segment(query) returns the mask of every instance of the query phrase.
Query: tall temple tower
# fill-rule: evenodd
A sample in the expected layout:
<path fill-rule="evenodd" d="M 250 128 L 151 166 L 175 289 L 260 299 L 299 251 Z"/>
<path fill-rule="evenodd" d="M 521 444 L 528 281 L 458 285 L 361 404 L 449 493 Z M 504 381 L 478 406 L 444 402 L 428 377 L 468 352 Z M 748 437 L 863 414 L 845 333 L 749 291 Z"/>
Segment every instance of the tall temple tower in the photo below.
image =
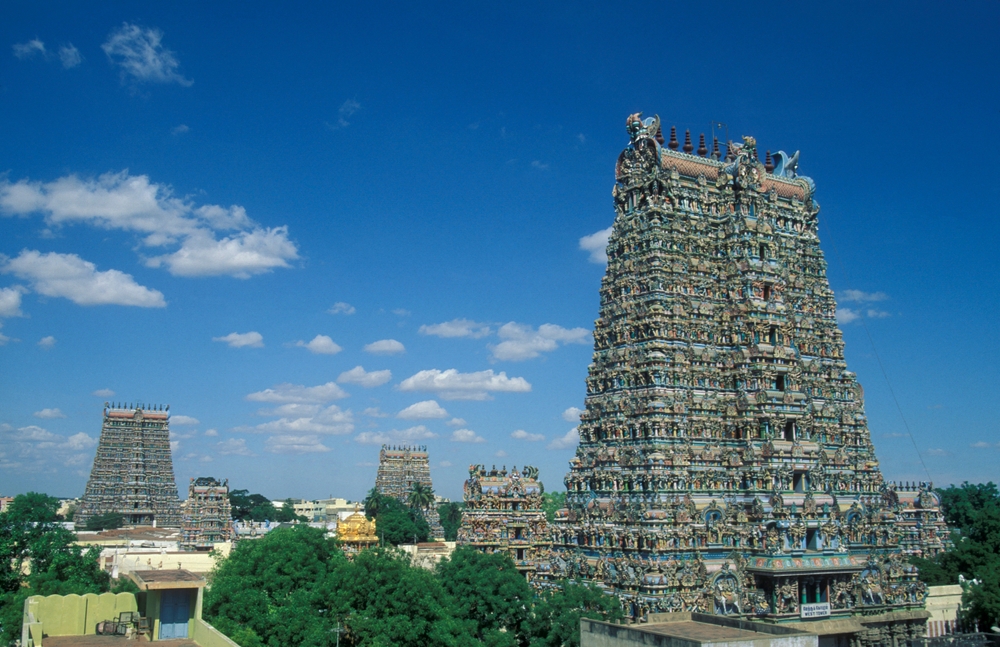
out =
<path fill-rule="evenodd" d="M 169 406 L 110 406 L 105 402 L 101 434 L 93 466 L 80 507 L 74 518 L 76 526 L 82 528 L 92 516 L 113 513 L 122 514 L 127 525 L 156 525 L 162 527 L 181 527 L 181 519 L 178 496 L 172 464 L 169 436 Z"/>
<path fill-rule="evenodd" d="M 190 478 L 188 497 L 181 505 L 182 522 L 180 546 L 181 550 L 200 551 L 209 551 L 215 549 L 215 544 L 233 541 L 235 535 L 229 498 L 228 479 L 220 481 L 212 477 Z"/>
<path fill-rule="evenodd" d="M 414 484 L 418 483 L 432 490 L 432 483 L 429 468 L 429 456 L 426 446 L 393 446 L 383 445 L 380 452 L 380 458 L 376 481 L 376 488 L 382 495 L 391 496 L 406 503 Z M 430 527 L 432 536 L 435 540 L 444 541 L 444 532 L 436 508 L 433 504 L 423 511 Z"/>
<path fill-rule="evenodd" d="M 819 240 L 813 180 L 797 175 L 798 155 L 777 154 L 761 164 L 753 137 L 729 146 L 724 160 L 716 140 L 710 155 L 703 137 L 696 156 L 688 133 L 681 153 L 674 129 L 666 146 L 658 119 L 634 114 L 626 120 L 630 142 L 618 159 L 613 193 L 616 215 L 607 249 L 608 265 L 603 281 L 578 449 L 566 477 L 567 503 L 554 524 L 547 578 L 583 577 L 618 596 L 629 615 L 639 619 L 652 611 L 691 611 L 764 617 L 781 623 L 821 618 L 811 629 L 823 632 L 822 618 L 846 618 L 858 626 L 830 623 L 826 633 L 850 633 L 857 645 L 896 644 L 890 640 L 923 635 L 925 588 L 900 551 L 900 521 L 906 506 L 880 472 L 865 418 L 862 389 L 844 362 L 844 346 Z M 929 483 L 908 499 L 923 507 L 920 526 L 930 545 L 947 533 Z"/>

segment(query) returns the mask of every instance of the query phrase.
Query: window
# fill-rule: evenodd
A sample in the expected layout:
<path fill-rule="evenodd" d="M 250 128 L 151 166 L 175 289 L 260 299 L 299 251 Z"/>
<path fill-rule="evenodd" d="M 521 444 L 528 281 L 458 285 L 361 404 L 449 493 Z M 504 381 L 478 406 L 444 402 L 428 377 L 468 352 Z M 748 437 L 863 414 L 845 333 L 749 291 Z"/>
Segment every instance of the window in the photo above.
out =
<path fill-rule="evenodd" d="M 793 490 L 798 493 L 802 493 L 808 490 L 808 475 L 802 471 L 797 471 L 793 473 Z"/>
<path fill-rule="evenodd" d="M 806 540 L 806 550 L 819 550 L 819 536 L 818 529 L 814 528 L 807 529 Z M 816 602 L 822 601 L 817 599 Z"/>
<path fill-rule="evenodd" d="M 776 377 L 776 389 L 780 391 L 784 391 L 786 387 L 786 382 L 784 374 L 778 374 Z"/>
<path fill-rule="evenodd" d="M 769 330 L 768 337 L 768 343 L 772 346 L 777 344 L 777 326 L 771 326 Z"/>
<path fill-rule="evenodd" d="M 758 252 L 759 260 L 763 261 L 766 260 L 766 245 L 762 244 L 760 244 L 758 250 Z"/>
<path fill-rule="evenodd" d="M 795 440 L 795 422 L 790 420 L 786 421 L 784 429 L 784 440 L 791 441 Z"/>
<path fill-rule="evenodd" d="M 763 300 L 768 301 L 770 300 L 771 296 L 771 286 L 767 284 L 763 286 Z"/>

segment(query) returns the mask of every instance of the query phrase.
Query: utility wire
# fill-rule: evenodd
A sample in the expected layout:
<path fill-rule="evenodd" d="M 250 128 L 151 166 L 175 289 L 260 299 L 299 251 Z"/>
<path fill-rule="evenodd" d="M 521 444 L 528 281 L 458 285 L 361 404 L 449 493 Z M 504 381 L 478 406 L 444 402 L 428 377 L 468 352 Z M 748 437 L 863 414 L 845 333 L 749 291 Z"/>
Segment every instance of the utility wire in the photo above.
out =
<path fill-rule="evenodd" d="M 907 433 L 922 467 L 927 477 L 929 482 L 933 480 L 923 458 L 921 453 L 911 432 L 907 421 L 876 347 L 875 343 L 868 327 L 865 321 L 865 317 L 861 315 L 860 320 L 865 331 L 878 364 Z M 832 236 L 828 236 L 827 238 L 831 244 L 840 267 L 847 279 L 849 284 L 853 284 L 853 281 L 845 263 L 843 262 Z"/>

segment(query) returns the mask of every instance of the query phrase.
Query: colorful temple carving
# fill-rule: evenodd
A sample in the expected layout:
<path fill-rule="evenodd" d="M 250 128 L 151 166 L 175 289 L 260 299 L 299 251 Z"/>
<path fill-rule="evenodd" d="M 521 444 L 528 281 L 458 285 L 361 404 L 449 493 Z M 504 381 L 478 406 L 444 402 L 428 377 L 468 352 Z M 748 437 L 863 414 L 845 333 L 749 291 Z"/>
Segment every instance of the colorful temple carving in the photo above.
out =
<path fill-rule="evenodd" d="M 867 618 L 849 639 L 858 645 L 879 644 L 887 635 L 913 637 L 923 634 L 925 588 L 902 552 L 938 551 L 947 532 L 935 501 L 918 493 L 916 507 L 884 481 L 869 435 L 860 385 L 844 361 L 844 346 L 819 240 L 813 180 L 797 175 L 798 156 L 779 152 L 761 164 L 753 137 L 729 146 L 724 158 L 715 140 L 711 154 L 703 141 L 696 155 L 688 133 L 682 153 L 674 128 L 666 145 L 658 117 L 643 119 L 638 113 L 627 118 L 630 142 L 618 159 L 613 195 L 616 215 L 607 249 L 608 261 L 594 333 L 594 357 L 587 380 L 586 408 L 579 426 L 580 442 L 566 479 L 567 504 L 553 523 L 551 559 L 538 570 L 549 582 L 570 577 L 592 580 L 619 598 L 631 617 L 641 618 L 651 611 L 697 611 L 793 621 L 820 616 Z"/>
<path fill-rule="evenodd" d="M 181 550 L 212 550 L 216 543 L 232 541 L 235 535 L 233 526 L 227 479 L 221 482 L 211 477 L 192 478 L 189 487 L 188 497 L 181 505 L 182 521 L 180 546 Z"/>
<path fill-rule="evenodd" d="M 133 406 L 110 406 L 105 402 L 101 434 L 90 477 L 79 509 L 74 517 L 76 526 L 82 528 L 92 516 L 116 513 L 123 515 L 125 523 L 131 525 L 156 525 L 162 527 L 180 527 L 181 521 L 178 496 L 173 469 L 169 438 L 169 407 L 137 405 Z"/>
<path fill-rule="evenodd" d="M 376 481 L 376 488 L 380 494 L 393 497 L 407 504 L 413 485 L 419 483 L 431 491 L 433 488 L 429 468 L 429 459 L 426 446 L 393 446 L 383 445 L 380 452 L 380 458 Z M 444 541 L 444 532 L 435 504 L 423 510 L 431 530 L 431 537 L 438 541 Z"/>
<path fill-rule="evenodd" d="M 515 466 L 508 473 L 507 468 L 487 470 L 482 464 L 469 467 L 469 477 L 464 484 L 464 509 L 457 539 L 459 544 L 467 545 L 486 553 L 506 552 L 530 582 L 533 578 L 539 556 L 546 555 L 549 544 L 548 526 L 542 504 L 543 485 L 538 479 L 538 469 L 526 465 L 520 473 Z"/>

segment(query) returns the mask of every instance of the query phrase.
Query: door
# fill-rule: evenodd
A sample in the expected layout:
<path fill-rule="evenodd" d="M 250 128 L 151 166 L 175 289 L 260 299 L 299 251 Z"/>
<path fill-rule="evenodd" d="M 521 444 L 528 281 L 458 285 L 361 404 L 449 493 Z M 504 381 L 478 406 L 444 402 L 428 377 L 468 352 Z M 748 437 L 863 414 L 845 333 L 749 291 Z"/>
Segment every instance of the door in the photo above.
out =
<path fill-rule="evenodd" d="M 188 638 L 188 624 L 190 609 L 190 590 L 164 590 L 161 597 L 160 622 L 159 639 Z"/>

